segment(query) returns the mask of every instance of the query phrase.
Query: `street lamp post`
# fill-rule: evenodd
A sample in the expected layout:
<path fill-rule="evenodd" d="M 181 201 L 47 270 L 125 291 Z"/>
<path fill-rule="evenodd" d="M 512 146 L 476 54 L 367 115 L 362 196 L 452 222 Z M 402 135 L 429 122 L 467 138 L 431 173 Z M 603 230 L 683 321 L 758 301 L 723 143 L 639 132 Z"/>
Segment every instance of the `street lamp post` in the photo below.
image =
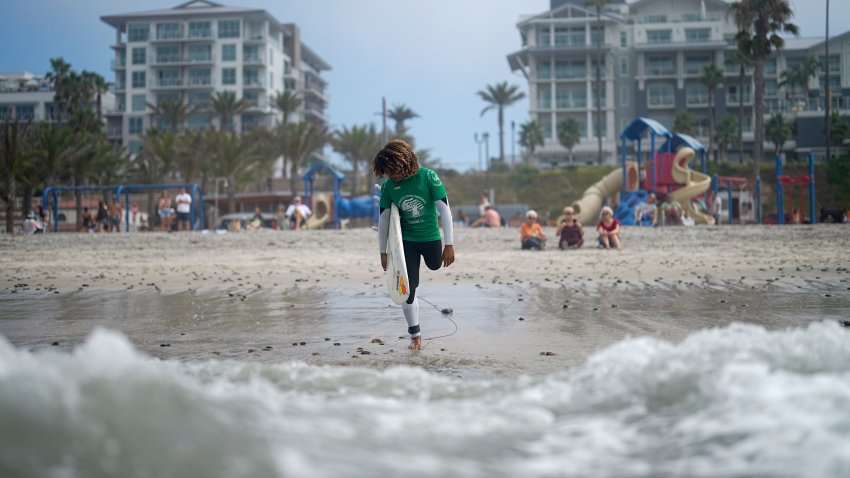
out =
<path fill-rule="evenodd" d="M 482 145 L 484 141 L 484 138 L 479 139 L 479 137 L 478 133 L 474 133 L 474 139 L 477 144 L 478 148 L 478 168 L 480 172 L 483 168 L 482 167 Z"/>
<path fill-rule="evenodd" d="M 489 139 L 490 135 L 487 131 L 482 134 L 483 138 L 485 147 L 485 166 L 486 164 L 485 183 L 486 187 L 491 204 L 493 203 L 493 191 L 491 187 L 490 180 L 490 166 L 489 143 Z"/>
<path fill-rule="evenodd" d="M 515 121 L 511 120 L 511 164 L 513 165 L 515 161 Z"/>

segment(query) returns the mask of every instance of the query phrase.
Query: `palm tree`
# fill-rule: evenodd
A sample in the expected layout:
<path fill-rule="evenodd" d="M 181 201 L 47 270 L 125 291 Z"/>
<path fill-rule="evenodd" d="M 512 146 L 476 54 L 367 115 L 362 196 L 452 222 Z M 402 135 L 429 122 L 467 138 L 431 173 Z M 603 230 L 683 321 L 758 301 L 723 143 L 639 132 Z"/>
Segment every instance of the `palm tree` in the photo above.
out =
<path fill-rule="evenodd" d="M 678 113 L 674 118 L 673 129 L 675 132 L 689 135 L 694 135 L 696 132 L 696 119 L 694 115 L 688 111 L 685 110 Z"/>
<path fill-rule="evenodd" d="M 405 122 L 412 119 L 419 117 L 419 115 L 405 105 L 403 104 L 395 104 L 387 113 L 389 118 L 395 121 L 395 129 L 396 135 L 404 135 L 406 132 L 406 127 Z"/>
<path fill-rule="evenodd" d="M 221 91 L 213 94 L 208 104 L 209 108 L 219 120 L 219 130 L 223 131 L 227 129 L 233 132 L 232 120 L 250 107 L 252 104 L 243 98 L 237 99 L 235 92 L 229 91 Z"/>
<path fill-rule="evenodd" d="M 209 131 L 207 135 L 208 149 L 215 162 L 218 176 L 227 178 L 228 183 L 227 194 L 229 212 L 236 212 L 235 193 L 240 184 L 257 179 L 268 172 L 275 158 L 264 149 L 265 142 L 258 137 L 263 132 L 253 132 L 239 136 L 220 131 Z"/>
<path fill-rule="evenodd" d="M 573 148 L 579 143 L 581 135 L 579 124 L 573 117 L 567 117 L 557 124 L 557 136 L 560 142 L 568 151 L 568 160 L 571 165 L 574 161 L 573 156 Z"/>
<path fill-rule="evenodd" d="M 477 94 L 489 105 L 482 110 L 481 116 L 491 109 L 496 108 L 498 112 L 499 141 L 500 151 L 500 161 L 504 163 L 504 108 L 511 105 L 516 102 L 525 97 L 525 93 L 520 91 L 518 86 L 514 85 L 509 85 L 506 81 L 495 85 L 488 85 L 485 91 L 478 91 Z"/>
<path fill-rule="evenodd" d="M 308 121 L 303 121 L 284 126 L 279 126 L 274 133 L 276 151 L 282 155 L 288 158 L 290 171 L 290 189 L 293 195 L 297 192 L 298 179 L 297 174 L 298 168 L 312 156 L 322 150 L 328 141 L 328 136 L 327 128 L 323 125 Z"/>
<path fill-rule="evenodd" d="M 273 101 L 275 108 L 279 110 L 283 115 L 283 123 L 284 125 L 288 124 L 293 113 L 300 107 L 303 102 L 302 98 L 298 95 L 299 94 L 289 90 L 277 93 Z"/>
<path fill-rule="evenodd" d="M 173 173 L 178 162 L 179 156 L 178 146 L 180 141 L 177 135 L 169 132 L 163 133 L 154 130 L 140 137 L 143 143 L 143 152 L 142 154 L 156 158 L 161 175 L 158 177 L 148 177 L 154 182 L 161 182 L 167 178 L 167 176 Z"/>
<path fill-rule="evenodd" d="M 716 115 L 716 104 L 715 97 L 716 89 L 724 82 L 724 76 L 723 72 L 715 63 L 711 63 L 704 68 L 703 74 L 699 79 L 702 84 L 705 85 L 708 91 L 709 111 L 709 138 L 708 157 L 711 158 L 713 153 L 713 144 Z"/>
<path fill-rule="evenodd" d="M 381 148 L 381 139 L 374 124 L 371 125 L 353 126 L 351 128 L 345 127 L 334 132 L 332 143 L 334 150 L 340 153 L 346 161 L 352 164 L 352 173 L 353 177 L 352 186 L 352 196 L 356 195 L 360 193 L 359 182 L 359 167 L 361 163 L 368 162 L 371 156 Z"/>
<path fill-rule="evenodd" d="M 833 110 L 830 115 L 828 124 L 830 129 L 829 132 L 830 133 L 829 137 L 833 145 L 840 147 L 846 138 L 850 137 L 850 125 L 841 115 L 839 111 Z"/>
<path fill-rule="evenodd" d="M 182 97 L 178 99 L 172 98 L 166 98 L 160 101 L 158 105 L 152 103 L 146 102 L 146 106 L 150 109 L 152 117 L 162 117 L 168 124 L 168 132 L 175 134 L 183 130 L 183 127 L 188 118 L 198 111 L 197 107 L 189 103 Z"/>
<path fill-rule="evenodd" d="M 781 113 L 773 113 L 766 124 L 765 133 L 766 138 L 775 145 L 775 154 L 779 154 L 783 148 L 785 143 L 791 137 L 791 128 L 790 126 Z"/>
<path fill-rule="evenodd" d="M 803 74 L 800 65 L 794 65 L 781 72 L 780 76 L 780 80 L 778 84 L 779 87 L 785 88 L 790 91 L 790 96 L 793 98 L 797 96 L 797 87 L 802 85 L 808 81 L 803 79 Z"/>
<path fill-rule="evenodd" d="M 70 129 L 43 122 L 40 126 L 40 133 L 37 137 L 36 147 L 34 153 L 36 159 L 43 169 L 44 184 L 49 186 L 60 172 L 68 169 L 83 145 L 77 144 L 77 139 Z"/>
<path fill-rule="evenodd" d="M 604 37 L 604 31 L 601 19 L 601 11 L 609 4 L 608 0 L 585 0 L 585 6 L 594 8 L 596 10 L 598 35 L 597 48 L 598 52 L 597 56 L 595 72 L 595 88 L 596 114 L 594 129 L 598 142 L 598 156 L 597 160 L 600 165 L 603 161 L 602 148 L 601 121 L 603 121 L 601 100 L 602 84 L 600 67 L 603 61 L 602 41 Z"/>
<path fill-rule="evenodd" d="M 6 204 L 6 231 L 9 235 L 14 232 L 14 210 L 16 198 L 16 185 L 19 180 L 18 176 L 24 173 L 32 159 L 35 147 L 37 130 L 30 123 L 22 124 L 13 119 L 5 119 L 0 126 L 0 174 L 4 178 L 2 194 L 3 199 Z"/>
<path fill-rule="evenodd" d="M 738 136 L 739 140 L 737 141 L 739 156 L 739 163 L 743 163 L 743 131 L 744 101 L 743 94 L 746 75 L 746 68 L 752 67 L 752 58 L 750 53 L 741 50 L 740 44 L 738 49 L 731 53 L 730 57 L 726 60 L 729 65 L 736 65 L 739 67 L 738 112 Z"/>
<path fill-rule="evenodd" d="M 54 88 L 54 102 L 57 107 L 59 114 L 59 124 L 63 122 L 64 117 L 68 112 L 66 98 L 64 90 L 65 86 L 64 81 L 66 76 L 71 70 L 71 65 L 64 61 L 62 57 L 50 59 L 52 71 L 46 73 L 45 77 L 53 82 Z"/>
<path fill-rule="evenodd" d="M 764 127 L 763 99 L 764 95 L 764 62 L 773 50 L 781 49 L 784 45 L 783 33 L 798 34 L 799 28 L 790 21 L 794 14 L 787 0 L 741 0 L 731 3 L 729 12 L 733 15 L 738 31 L 736 38 L 739 50 L 751 53 L 754 66 L 754 110 L 755 114 L 754 137 L 755 176 L 760 177 L 760 163 L 763 159 Z"/>
<path fill-rule="evenodd" d="M 715 138 L 718 148 L 720 149 L 722 161 L 727 163 L 728 159 L 728 147 L 741 143 L 741 138 L 738 132 L 738 125 L 735 115 L 727 114 L 719 121 L 715 134 Z"/>
<path fill-rule="evenodd" d="M 95 97 L 96 112 L 98 119 L 102 118 L 102 95 L 109 91 L 109 84 L 104 77 L 97 73 L 86 71 L 85 70 L 81 73 L 81 77 Z"/>
<path fill-rule="evenodd" d="M 519 144 L 525 148 L 527 152 L 526 161 L 528 161 L 534 154 L 537 147 L 544 145 L 544 133 L 542 128 L 537 122 L 532 120 L 520 125 Z"/>

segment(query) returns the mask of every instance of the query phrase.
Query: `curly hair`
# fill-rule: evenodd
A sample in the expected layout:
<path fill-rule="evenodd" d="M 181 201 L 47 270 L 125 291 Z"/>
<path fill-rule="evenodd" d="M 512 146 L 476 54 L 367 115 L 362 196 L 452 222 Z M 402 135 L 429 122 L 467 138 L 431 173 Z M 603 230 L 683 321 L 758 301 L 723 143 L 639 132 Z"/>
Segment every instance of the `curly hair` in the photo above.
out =
<path fill-rule="evenodd" d="M 405 178 L 416 174 L 419 170 L 418 157 L 414 152 L 409 144 L 404 141 L 399 139 L 395 139 L 386 144 L 375 156 L 373 159 L 371 167 L 376 176 L 381 177 L 400 176 Z"/>

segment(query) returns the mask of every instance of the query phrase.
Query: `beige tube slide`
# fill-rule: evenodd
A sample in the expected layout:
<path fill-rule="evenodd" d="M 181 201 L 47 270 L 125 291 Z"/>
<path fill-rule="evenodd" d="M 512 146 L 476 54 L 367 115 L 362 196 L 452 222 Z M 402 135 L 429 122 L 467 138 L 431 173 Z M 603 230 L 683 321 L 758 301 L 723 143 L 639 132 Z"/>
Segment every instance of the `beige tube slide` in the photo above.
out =
<path fill-rule="evenodd" d="M 623 172 L 622 168 L 618 168 L 605 176 L 599 181 L 594 184 L 585 191 L 582 198 L 576 201 L 572 205 L 576 218 L 583 224 L 588 224 L 595 225 L 599 217 L 599 213 L 605 199 L 618 193 L 621 189 L 623 177 Z"/>
<path fill-rule="evenodd" d="M 683 187 L 672 192 L 669 196 L 680 203 L 688 216 L 694 219 L 695 223 L 713 225 L 715 221 L 710 215 L 699 212 L 694 209 L 691 204 L 691 199 L 704 193 L 711 187 L 711 178 L 704 174 L 693 170 L 688 167 L 689 162 L 694 158 L 695 152 L 692 148 L 682 147 L 676 152 L 672 169 L 672 177 L 677 183 L 685 185 Z"/>

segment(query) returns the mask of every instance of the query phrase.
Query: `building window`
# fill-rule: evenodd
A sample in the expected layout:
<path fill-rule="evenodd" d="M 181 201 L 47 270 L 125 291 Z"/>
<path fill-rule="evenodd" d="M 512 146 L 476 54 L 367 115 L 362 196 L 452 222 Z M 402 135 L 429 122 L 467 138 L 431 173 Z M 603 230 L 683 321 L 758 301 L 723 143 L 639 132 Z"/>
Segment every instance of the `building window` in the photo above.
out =
<path fill-rule="evenodd" d="M 706 42 L 710 41 L 710 28 L 700 28 L 698 29 L 685 29 L 685 41 L 690 43 L 701 42 Z"/>
<path fill-rule="evenodd" d="M 218 38 L 240 38 L 240 20 L 218 20 Z"/>
<path fill-rule="evenodd" d="M 648 106 L 653 107 L 670 107 L 674 106 L 674 89 L 672 85 L 649 85 L 647 88 Z"/>
<path fill-rule="evenodd" d="M 606 89 L 603 86 L 600 92 L 600 104 L 603 108 L 607 107 Z M 597 107 L 596 100 L 596 93 L 595 87 L 591 94 L 591 103 L 593 108 Z"/>
<path fill-rule="evenodd" d="M 667 23 L 667 16 L 663 14 L 650 14 L 643 17 L 643 23 Z"/>
<path fill-rule="evenodd" d="M 620 75 L 624 77 L 630 76 L 629 75 L 629 59 L 628 57 L 624 57 L 620 59 Z"/>
<path fill-rule="evenodd" d="M 551 93 L 549 88 L 546 88 L 538 90 L 538 109 L 551 109 Z"/>
<path fill-rule="evenodd" d="M 243 62 L 259 62 L 263 61 L 259 51 L 258 47 L 251 45 L 244 45 L 243 48 Z"/>
<path fill-rule="evenodd" d="M 675 74 L 675 64 L 672 57 L 647 57 L 646 64 L 646 74 L 649 76 L 667 76 Z"/>
<path fill-rule="evenodd" d="M 555 66 L 555 77 L 559 79 L 570 78 L 586 78 L 587 73 L 586 62 L 583 60 L 574 60 L 570 61 L 556 61 Z"/>
<path fill-rule="evenodd" d="M 552 123 L 551 116 L 547 114 L 540 117 L 540 125 L 543 130 L 544 134 L 544 139 L 553 139 L 553 127 Z"/>
<path fill-rule="evenodd" d="M 182 37 L 182 32 L 179 23 L 173 22 L 167 23 L 157 23 L 157 39 L 178 39 Z"/>
<path fill-rule="evenodd" d="M 620 88 L 620 106 L 624 107 L 628 107 L 630 102 L 630 91 L 629 87 L 624 86 Z"/>
<path fill-rule="evenodd" d="M 585 28 L 582 26 L 577 26 L 573 27 L 555 27 L 555 45 L 560 47 L 571 46 L 583 46 L 586 44 L 585 37 Z"/>
<path fill-rule="evenodd" d="M 146 108 L 146 95 L 132 95 L 132 112 L 144 112 Z"/>
<path fill-rule="evenodd" d="M 162 46 L 156 48 L 156 63 L 173 63 L 181 61 L 179 50 L 179 46 Z"/>
<path fill-rule="evenodd" d="M 149 32 L 150 28 L 148 24 L 128 24 L 128 42 L 144 42 L 149 40 Z"/>
<path fill-rule="evenodd" d="M 189 32 L 188 34 L 189 38 L 209 38 L 212 36 L 211 31 L 211 21 L 199 21 L 197 22 L 189 22 Z"/>
<path fill-rule="evenodd" d="M 10 118 L 12 114 L 12 109 L 10 106 L 6 105 L 0 105 L 0 119 L 1 119 L 5 120 Z"/>
<path fill-rule="evenodd" d="M 222 47 L 222 61 L 236 61 L 236 44 L 223 44 Z"/>
<path fill-rule="evenodd" d="M 621 30 L 620 35 L 620 47 L 623 48 L 628 48 L 627 32 Z"/>
<path fill-rule="evenodd" d="M 126 110 L 126 96 L 122 94 L 116 96 L 116 105 L 117 111 L 121 112 L 125 112 Z"/>
<path fill-rule="evenodd" d="M 19 121 L 20 120 L 30 121 L 35 119 L 35 105 L 18 105 L 15 107 L 16 117 Z"/>
<path fill-rule="evenodd" d="M 551 31 L 549 26 L 542 26 L 537 30 L 538 34 L 538 46 L 548 47 L 551 46 Z"/>
<path fill-rule="evenodd" d="M 604 41 L 605 32 L 604 31 L 604 27 L 592 26 L 591 29 L 591 45 L 601 45 Z"/>
<path fill-rule="evenodd" d="M 208 116 L 202 115 L 194 115 L 189 118 L 188 123 L 188 129 L 192 131 L 199 131 L 206 130 L 209 126 L 210 121 Z"/>
<path fill-rule="evenodd" d="M 558 88 L 556 92 L 556 103 L 558 109 L 585 108 L 587 104 L 587 95 L 586 88 L 582 86 L 577 88 Z"/>
<path fill-rule="evenodd" d="M 146 62 L 146 48 L 132 48 L 132 65 L 144 65 Z"/>
<path fill-rule="evenodd" d="M 223 68 L 222 71 L 222 84 L 227 85 L 236 85 L 236 68 Z"/>
<path fill-rule="evenodd" d="M 691 106 L 708 105 L 709 101 L 708 96 L 708 90 L 705 85 L 698 83 L 691 83 L 686 86 L 686 105 Z"/>
<path fill-rule="evenodd" d="M 840 72 L 840 55 L 830 55 L 828 63 L 825 55 L 818 56 L 819 68 L 823 75 L 824 65 L 828 65 L 828 69 L 831 76 L 836 75 L 837 76 Z"/>
<path fill-rule="evenodd" d="M 685 59 L 685 69 L 687 74 L 692 75 L 702 75 L 706 66 L 708 66 L 711 62 L 711 57 L 707 55 L 700 55 L 696 56 L 687 56 Z"/>
<path fill-rule="evenodd" d="M 132 74 L 132 88 L 146 88 L 146 72 L 142 71 L 134 71 Z"/>
<path fill-rule="evenodd" d="M 188 56 L 188 60 L 192 62 L 207 62 L 211 61 L 211 53 L 209 45 L 190 45 L 187 52 Z"/>
<path fill-rule="evenodd" d="M 128 150 L 131 155 L 135 155 L 139 154 L 142 150 L 143 144 L 142 142 L 137 140 L 133 140 L 128 143 Z"/>
<path fill-rule="evenodd" d="M 129 134 L 141 134 L 143 131 L 143 117 L 129 117 L 128 121 L 129 129 Z"/>
<path fill-rule="evenodd" d="M 210 98 L 210 94 L 207 92 L 190 92 L 188 95 L 188 100 L 190 105 L 195 106 L 204 106 Z"/>
<path fill-rule="evenodd" d="M 671 43 L 672 39 L 672 30 L 646 30 L 647 39 L 647 43 L 652 44 L 658 44 Z"/>
<path fill-rule="evenodd" d="M 776 58 L 769 58 L 764 60 L 764 75 L 776 75 L 777 71 L 777 63 Z"/>
<path fill-rule="evenodd" d="M 740 100 L 739 96 L 739 85 L 736 83 L 731 83 L 727 85 L 727 103 L 732 103 L 739 104 Z M 745 82 L 743 90 L 743 99 L 744 103 L 749 103 L 752 101 L 751 96 L 751 85 Z"/>
<path fill-rule="evenodd" d="M 777 80 L 765 80 L 764 85 L 764 92 L 765 96 L 773 97 L 777 96 L 778 84 Z"/>
<path fill-rule="evenodd" d="M 538 79 L 545 80 L 551 79 L 551 63 L 548 60 L 544 61 L 538 61 Z"/>
<path fill-rule="evenodd" d="M 211 73 L 211 69 L 193 69 L 188 71 L 188 84 L 191 86 L 208 86 L 212 84 Z"/>

